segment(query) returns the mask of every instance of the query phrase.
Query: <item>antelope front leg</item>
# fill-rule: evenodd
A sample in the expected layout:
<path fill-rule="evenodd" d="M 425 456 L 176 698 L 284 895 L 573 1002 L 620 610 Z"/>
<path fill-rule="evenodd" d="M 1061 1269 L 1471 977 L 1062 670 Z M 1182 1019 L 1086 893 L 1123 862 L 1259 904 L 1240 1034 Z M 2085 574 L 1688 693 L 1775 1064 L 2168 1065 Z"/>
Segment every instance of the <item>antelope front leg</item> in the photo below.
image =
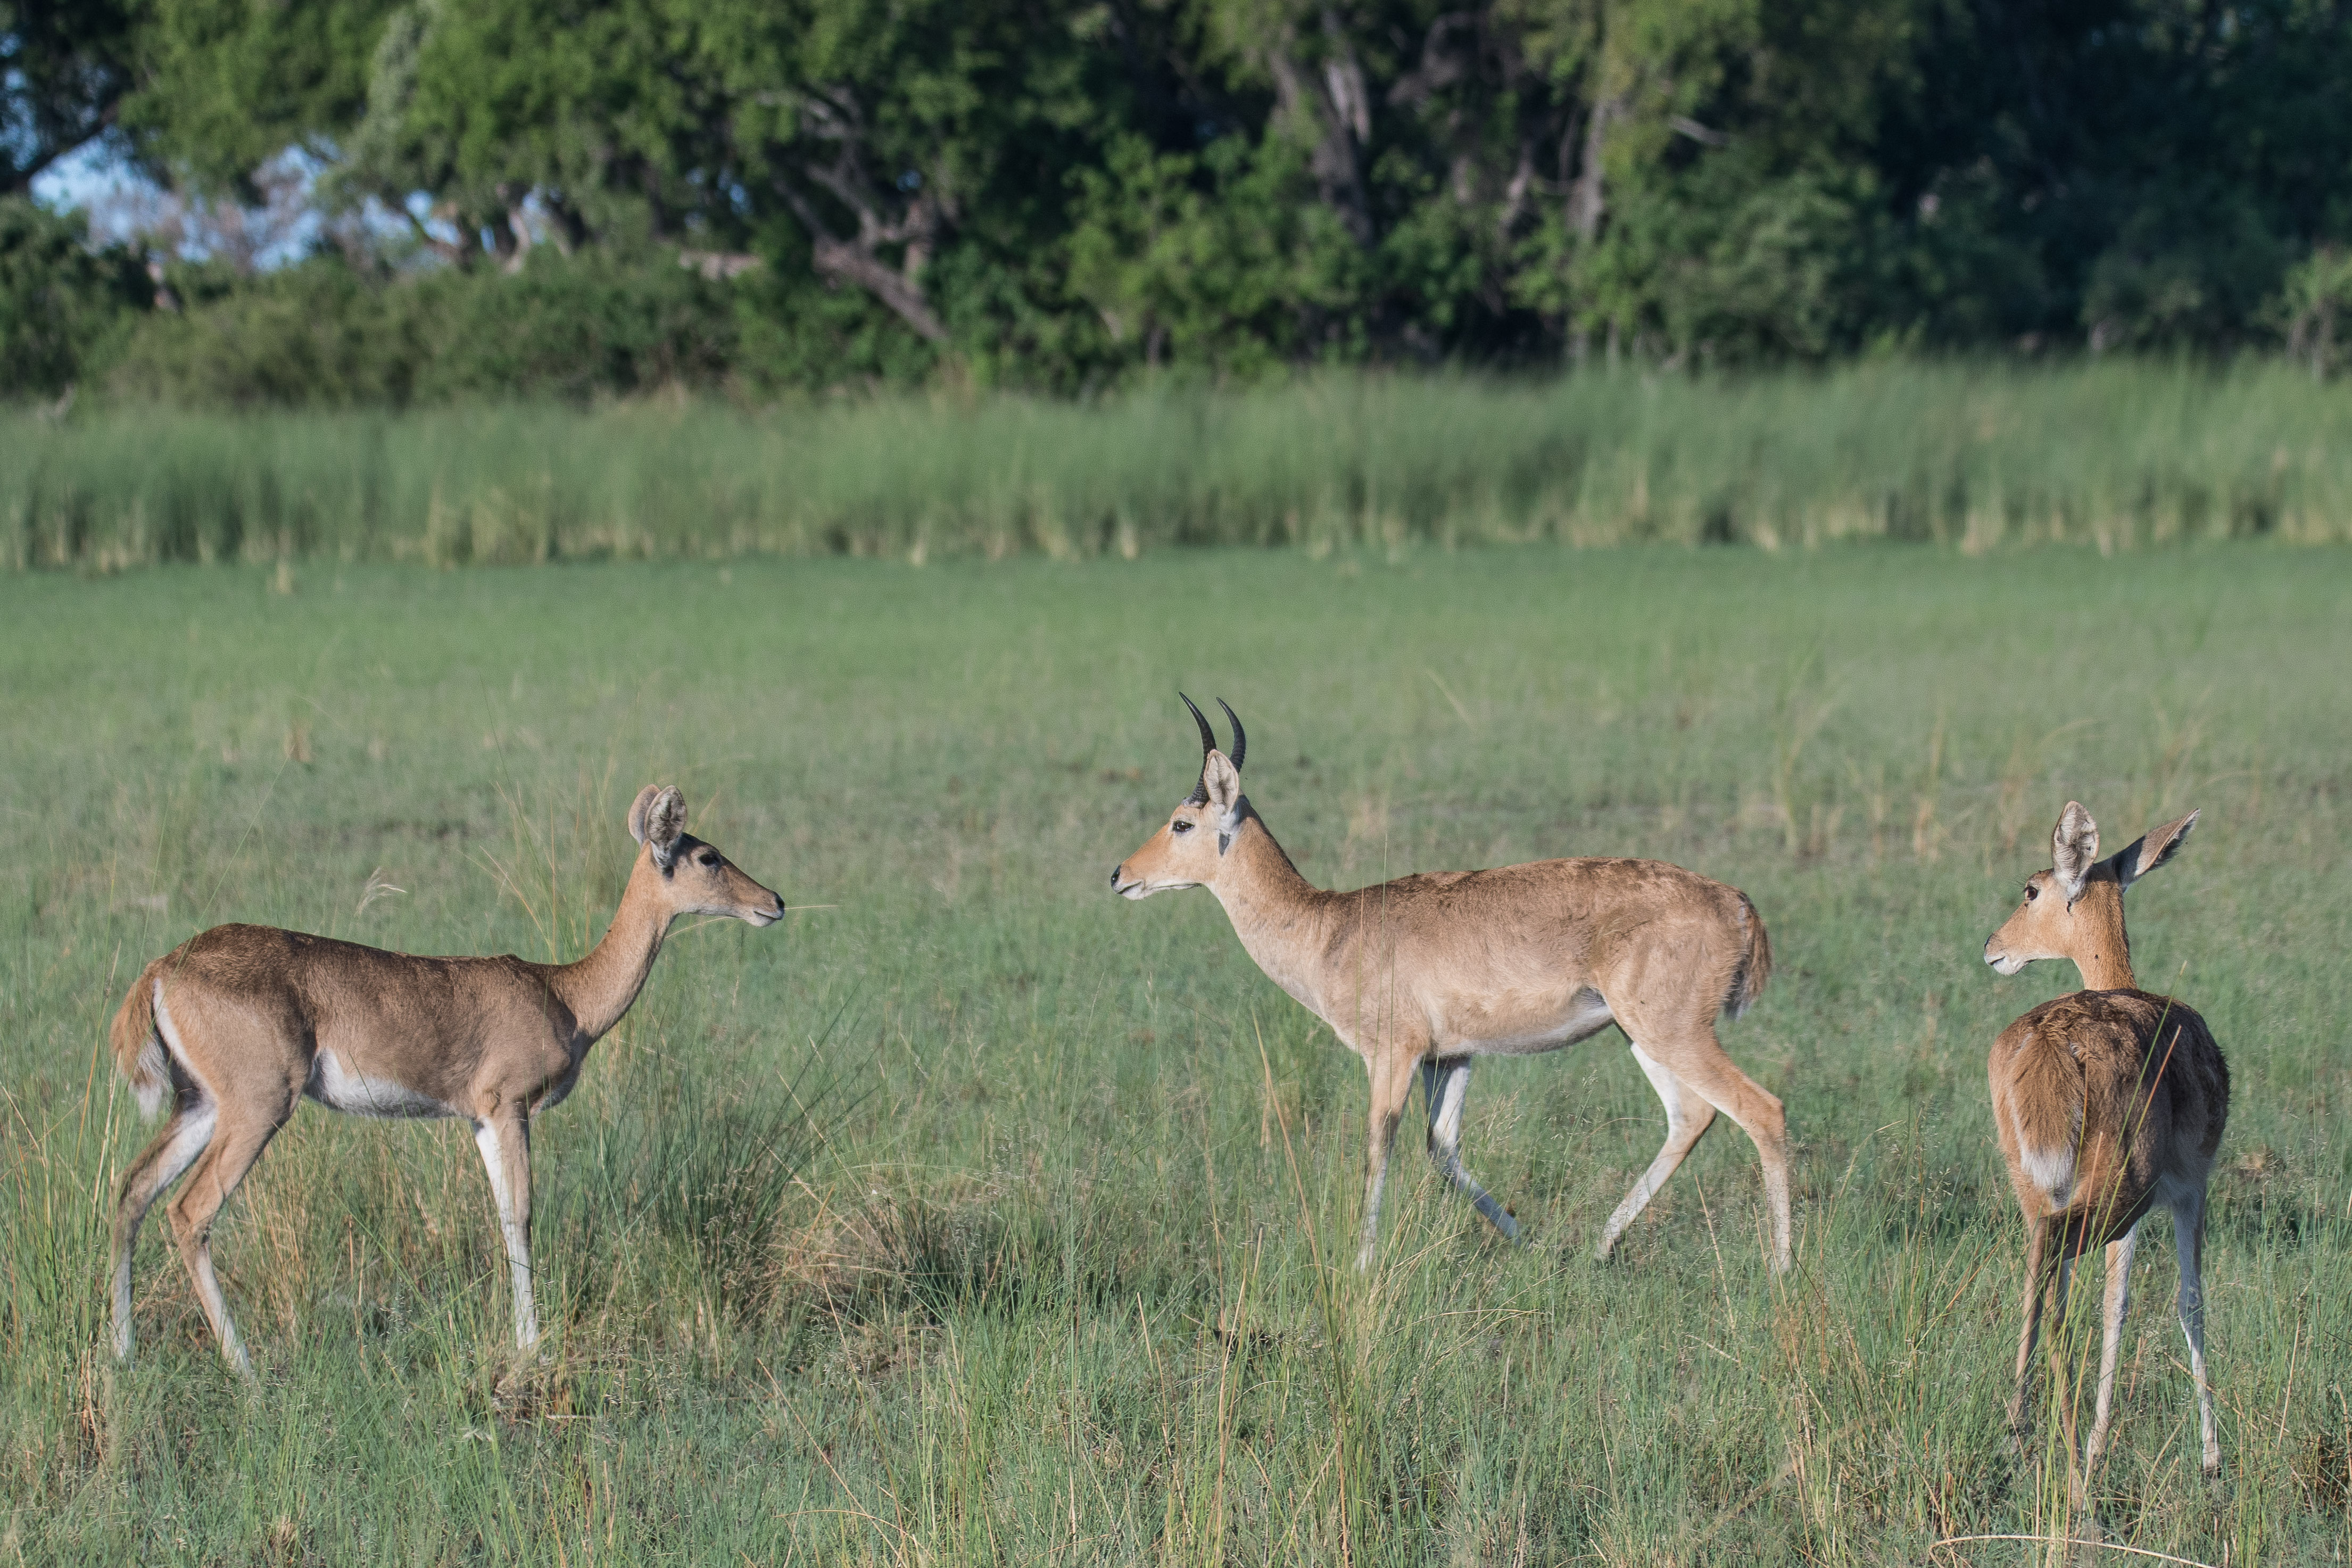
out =
<path fill-rule="evenodd" d="M 1461 1057 L 1442 1061 L 1433 1059 L 1423 1061 L 1422 1075 L 1429 1119 L 1428 1150 L 1433 1163 L 1453 1186 L 1470 1197 L 1478 1213 L 1510 1242 L 1519 1241 L 1519 1227 L 1515 1218 L 1464 1169 L 1460 1157 L 1459 1147 L 1465 1100 L 1473 1065 L 1472 1058 Z"/>
<path fill-rule="evenodd" d="M 528 1118 L 521 1107 L 510 1103 L 502 1104 L 476 1124 L 476 1140 L 488 1175 L 499 1217 L 506 1254 L 511 1273 L 517 1348 L 527 1353 L 535 1347 L 540 1333 L 535 1306 L 529 1237 L 531 1198 Z"/>
<path fill-rule="evenodd" d="M 1371 1087 L 1368 1145 L 1368 1172 L 1360 1245 L 1356 1265 L 1360 1272 L 1370 1270 L 1376 1252 L 1381 1205 L 1387 1165 L 1412 1083 L 1413 1060 L 1368 1058 Z"/>

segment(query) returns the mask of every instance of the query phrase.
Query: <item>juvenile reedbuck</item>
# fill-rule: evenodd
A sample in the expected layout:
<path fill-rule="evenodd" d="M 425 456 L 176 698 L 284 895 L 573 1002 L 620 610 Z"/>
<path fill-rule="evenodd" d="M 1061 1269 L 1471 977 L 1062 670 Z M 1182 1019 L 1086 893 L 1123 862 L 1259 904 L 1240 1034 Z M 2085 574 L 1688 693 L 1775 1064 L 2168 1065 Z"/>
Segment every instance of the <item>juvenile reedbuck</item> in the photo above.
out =
<path fill-rule="evenodd" d="M 1776 1270 L 1789 1269 L 1791 1249 L 1783 1105 L 1746 1076 L 1723 1051 L 1712 1027 L 1719 1012 L 1741 1013 L 1763 989 L 1772 963 L 1769 939 L 1753 906 L 1742 893 L 1662 862 L 1623 859 L 1555 860 L 1484 871 L 1424 873 L 1345 894 L 1317 889 L 1297 872 L 1240 789 L 1246 735 L 1229 706 L 1235 749 L 1224 756 L 1207 720 L 1187 697 L 1204 752 L 1199 782 L 1160 829 L 1111 874 L 1112 890 L 1128 899 L 1204 885 L 1220 900 L 1246 951 L 1269 977 L 1316 1015 L 1366 1061 L 1370 1085 L 1368 1174 L 1358 1267 L 1369 1268 L 1375 1253 L 1384 1170 L 1418 1065 L 1429 1113 L 1428 1152 L 1436 1167 L 1507 1239 L 1518 1239 L 1517 1220 L 1463 1169 L 1459 1145 L 1466 1087 L 1476 1057 L 1549 1052 L 1618 1024 L 1666 1111 L 1667 1133 L 1662 1150 L 1609 1219 L 1597 1255 L 1604 1258 L 1721 1111 L 1750 1134 L 1761 1158 Z"/>
<path fill-rule="evenodd" d="M 628 830 L 642 847 L 608 933 L 588 956 L 570 965 L 541 965 L 513 957 L 418 957 L 284 930 L 234 924 L 208 929 L 143 969 L 110 1026 L 114 1058 L 150 1119 L 173 1096 L 171 1118 L 123 1174 L 113 1228 L 112 1306 L 116 1354 L 127 1359 L 132 1349 L 131 1264 L 136 1234 L 148 1207 L 177 1177 L 194 1171 L 168 1208 L 175 1240 L 226 1358 L 244 1376 L 252 1371 L 213 1269 L 207 1240 L 217 1212 L 304 1094 L 333 1109 L 373 1117 L 460 1117 L 471 1122 L 499 1216 L 511 1275 L 517 1345 L 529 1351 L 539 1338 L 530 1253 L 531 1117 L 561 1101 L 575 1083 L 590 1046 L 616 1025 L 635 999 L 672 922 L 683 915 L 727 915 L 762 928 L 782 918 L 784 902 L 685 830 L 686 808 L 677 788 L 646 788 L 629 810 Z"/>
<path fill-rule="evenodd" d="M 2157 1204 L 2170 1209 L 2179 1263 L 2178 1314 L 2187 1341 L 2200 1425 L 2202 1469 L 2211 1475 L 2221 1467 L 2213 1401 L 2205 1356 L 2200 1263 L 2209 1174 L 2222 1135 L 2231 1095 L 2227 1065 L 2204 1019 L 2183 1002 L 2137 988 L 2126 934 L 2123 894 L 2137 880 L 2167 862 L 2187 840 L 2198 813 L 2156 829 L 2110 858 L 2099 860 L 2097 825 L 2081 804 L 2069 801 L 2053 834 L 2053 866 L 2029 878 L 2020 907 L 1985 944 L 1985 962 L 2006 976 L 2040 958 L 2073 959 L 2086 988 L 2035 1007 L 2003 1030 L 1989 1056 L 1991 1101 L 2005 1164 L 2028 1226 L 2022 1326 L 2010 1421 L 2021 1437 L 2032 1358 L 2052 1274 L 2056 1274 L 2055 1310 L 2062 1322 L 2074 1260 L 2095 1246 L 2106 1248 L 2104 1341 L 2095 1416 L 2081 1475 L 2094 1471 L 2106 1441 L 2131 1264 L 2140 1220 Z"/>

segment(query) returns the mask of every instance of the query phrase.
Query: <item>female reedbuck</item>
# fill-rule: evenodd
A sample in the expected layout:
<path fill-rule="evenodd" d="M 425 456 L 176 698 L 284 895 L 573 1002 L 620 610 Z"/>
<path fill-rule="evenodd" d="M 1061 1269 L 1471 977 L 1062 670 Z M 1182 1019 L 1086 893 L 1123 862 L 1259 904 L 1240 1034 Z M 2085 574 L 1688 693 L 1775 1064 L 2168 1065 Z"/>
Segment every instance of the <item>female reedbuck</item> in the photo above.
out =
<path fill-rule="evenodd" d="M 2053 1270 L 2061 1321 L 2074 1260 L 2092 1247 L 2105 1247 L 2105 1329 L 2095 1419 L 2081 1473 L 2094 1470 L 2106 1440 L 2131 1263 L 2140 1220 L 2158 1203 L 2170 1209 L 2179 1263 L 2178 1314 L 2189 1346 L 2206 1474 L 2219 1471 L 2220 1455 L 2204 1345 L 2200 1264 L 2208 1176 L 2223 1133 L 2230 1095 L 2228 1067 L 2203 1019 L 2186 1004 L 2136 988 L 2126 933 L 2122 895 L 2137 879 L 2168 862 L 2188 838 L 2198 813 L 2156 829 L 2107 860 L 2097 859 L 2098 828 L 2082 805 L 2069 801 L 2053 832 L 2053 866 L 2029 878 L 2021 906 L 1985 944 L 1985 962 L 2006 976 L 2040 958 L 2073 959 L 2086 989 L 2048 1001 L 2018 1019 L 1999 1036 L 1988 1061 L 1991 1098 L 2002 1154 L 2028 1227 L 2021 1334 L 2010 1420 L 2020 1435 L 2044 1298 Z"/>
<path fill-rule="evenodd" d="M 212 1268 L 207 1239 L 217 1212 L 304 1094 L 334 1109 L 368 1116 L 462 1117 L 471 1121 L 499 1216 L 512 1281 L 517 1344 L 529 1351 L 539 1338 L 530 1256 L 530 1119 L 562 1099 L 575 1082 L 589 1048 L 628 1012 L 675 918 L 690 913 L 733 917 L 760 928 L 782 918 L 783 901 L 685 830 L 685 806 L 677 788 L 646 788 L 629 810 L 628 828 L 642 848 L 612 924 L 596 948 L 572 965 L 541 965 L 512 957 L 418 957 L 284 930 L 231 924 L 207 930 L 144 968 L 111 1024 L 112 1052 L 149 1118 L 160 1113 L 167 1088 L 175 1097 L 171 1119 L 123 1174 L 113 1228 L 113 1320 L 116 1354 L 128 1359 L 132 1348 L 131 1262 L 138 1228 L 155 1197 L 193 1166 L 194 1174 L 169 1207 L 175 1241 L 226 1359 L 247 1378 L 252 1370 Z"/>
<path fill-rule="evenodd" d="M 1235 750 L 1222 755 L 1208 722 L 1187 697 L 1205 752 L 1198 784 L 1155 834 L 1111 874 L 1112 890 L 1127 898 L 1206 885 L 1223 904 L 1244 946 L 1262 969 L 1364 1059 L 1370 1082 L 1369 1165 L 1359 1268 L 1373 1259 L 1386 1162 L 1419 1065 L 1430 1117 L 1428 1151 L 1434 1165 L 1507 1239 L 1517 1239 L 1517 1219 L 1465 1172 L 1458 1154 L 1465 1097 L 1476 1056 L 1532 1054 L 1564 1048 L 1616 1022 L 1664 1106 L 1669 1127 L 1663 1149 L 1610 1218 L 1597 1252 L 1603 1259 L 1722 1110 L 1748 1133 L 1759 1149 L 1772 1225 L 1772 1265 L 1786 1271 L 1791 1256 L 1783 1105 L 1748 1078 L 1721 1050 L 1712 1025 L 1719 1012 L 1741 1013 L 1763 989 L 1772 960 L 1763 925 L 1744 894 L 1662 862 L 1619 859 L 1557 860 L 1475 872 L 1419 874 L 1346 894 L 1316 889 L 1298 873 L 1240 790 L 1246 736 L 1229 706 Z"/>

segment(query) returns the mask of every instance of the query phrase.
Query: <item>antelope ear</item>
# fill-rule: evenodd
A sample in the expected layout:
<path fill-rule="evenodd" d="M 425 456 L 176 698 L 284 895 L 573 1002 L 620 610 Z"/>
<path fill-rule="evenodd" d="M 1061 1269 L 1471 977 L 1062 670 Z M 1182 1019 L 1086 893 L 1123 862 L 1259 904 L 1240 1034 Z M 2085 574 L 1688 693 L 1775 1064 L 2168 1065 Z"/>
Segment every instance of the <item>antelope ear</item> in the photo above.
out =
<path fill-rule="evenodd" d="M 657 862 L 667 870 L 685 828 L 686 810 L 680 791 L 675 786 L 649 787 L 642 791 L 631 811 L 629 824 L 633 837 L 651 850 Z"/>
<path fill-rule="evenodd" d="M 1231 838 L 1238 824 L 1242 790 L 1239 771 L 1222 751 L 1211 750 L 1204 758 L 1202 778 L 1202 786 L 1209 808 L 1216 816 L 1221 853 L 1230 847 Z"/>
<path fill-rule="evenodd" d="M 2168 862 L 2185 842 L 2200 811 L 2193 810 L 2187 817 L 2151 831 L 2113 858 L 2111 864 L 2121 885 L 2126 889 L 2140 877 Z"/>
<path fill-rule="evenodd" d="M 2070 906 L 2078 898 L 2090 877 L 2097 859 L 2098 831 L 2095 822 L 2080 802 L 2069 801 L 2059 820 L 2053 837 L 2053 872 Z"/>
<path fill-rule="evenodd" d="M 646 841 L 648 811 L 653 802 L 661 793 L 661 787 L 648 785 L 643 789 L 635 799 L 627 815 L 627 828 L 633 839 L 642 845 Z"/>

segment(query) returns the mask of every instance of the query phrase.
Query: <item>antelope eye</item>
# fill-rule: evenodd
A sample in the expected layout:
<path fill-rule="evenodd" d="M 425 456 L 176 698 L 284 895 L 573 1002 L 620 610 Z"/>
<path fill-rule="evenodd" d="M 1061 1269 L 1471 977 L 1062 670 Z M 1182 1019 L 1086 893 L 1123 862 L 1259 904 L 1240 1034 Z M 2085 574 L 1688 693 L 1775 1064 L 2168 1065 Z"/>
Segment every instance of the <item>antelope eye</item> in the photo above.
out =
<path fill-rule="evenodd" d="M 707 868 L 716 865 L 719 858 L 714 851 L 706 849 L 696 856 L 698 863 Z"/>
<path fill-rule="evenodd" d="M 2033 901 L 2038 895 L 2038 888 L 2035 884 L 2030 883 L 2025 886 L 2024 896 L 2028 902 Z"/>
<path fill-rule="evenodd" d="M 1184 833 L 1192 831 L 1194 825 L 1191 821 L 1182 819 L 1171 820 L 1170 830 L 1171 833 Z"/>

